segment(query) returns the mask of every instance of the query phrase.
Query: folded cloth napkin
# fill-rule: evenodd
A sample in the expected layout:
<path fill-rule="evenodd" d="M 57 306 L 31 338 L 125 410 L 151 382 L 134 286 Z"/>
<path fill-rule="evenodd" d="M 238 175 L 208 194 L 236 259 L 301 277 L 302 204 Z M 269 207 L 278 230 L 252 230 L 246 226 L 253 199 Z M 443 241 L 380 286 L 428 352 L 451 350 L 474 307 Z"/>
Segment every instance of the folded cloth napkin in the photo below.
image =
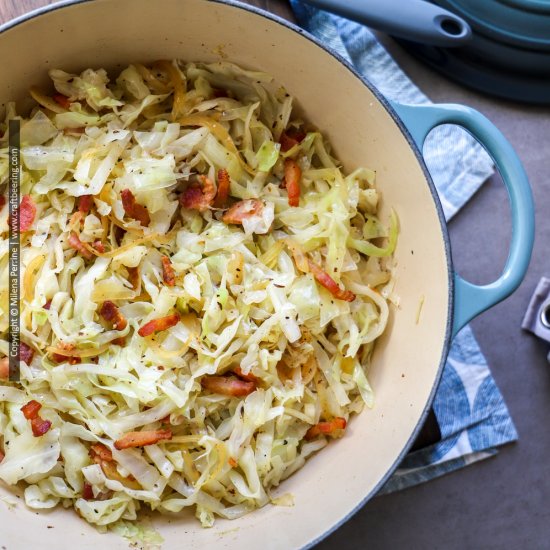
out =
<path fill-rule="evenodd" d="M 495 454 L 497 447 L 517 439 L 517 433 L 504 401 L 471 330 L 467 325 L 454 339 L 432 407 L 441 433 L 440 441 L 427 447 L 409 453 L 394 474 L 379 493 L 387 493 L 421 483 Z M 369 29 L 345 19 L 303 4 L 296 0 L 290 0 L 299 24 L 349 62 L 387 98 L 410 104 L 426 104 L 431 102 L 411 81 L 399 67 Z M 478 143 L 466 132 L 455 126 L 444 125 L 437 128 L 429 135 L 424 147 L 424 157 L 438 192 L 447 221 L 458 211 L 493 172 L 493 162 Z"/>

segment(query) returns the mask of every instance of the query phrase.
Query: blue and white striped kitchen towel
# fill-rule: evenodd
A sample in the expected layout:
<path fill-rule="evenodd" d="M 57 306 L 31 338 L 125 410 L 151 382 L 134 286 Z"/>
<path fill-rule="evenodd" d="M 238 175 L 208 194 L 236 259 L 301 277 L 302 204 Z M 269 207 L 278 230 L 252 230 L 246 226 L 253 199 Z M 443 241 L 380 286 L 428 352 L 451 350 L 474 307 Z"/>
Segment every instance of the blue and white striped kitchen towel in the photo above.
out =
<path fill-rule="evenodd" d="M 433 405 L 441 435 L 439 442 L 408 454 L 400 466 L 382 489 L 380 493 L 387 493 L 421 483 L 495 454 L 497 447 L 517 439 L 517 433 L 501 394 L 491 374 L 486 361 L 469 327 L 465 327 L 454 339 Z M 349 62 L 387 97 L 404 103 L 419 104 L 430 103 L 429 99 L 412 83 L 370 31 L 365 27 L 342 18 L 302 4 L 297 0 L 290 1 L 300 24 L 323 43 L 334 50 Z M 424 148 L 425 159 L 439 194 L 445 215 L 449 221 L 493 172 L 492 161 L 481 147 L 463 130 L 449 125 L 439 127 L 430 134 Z"/>

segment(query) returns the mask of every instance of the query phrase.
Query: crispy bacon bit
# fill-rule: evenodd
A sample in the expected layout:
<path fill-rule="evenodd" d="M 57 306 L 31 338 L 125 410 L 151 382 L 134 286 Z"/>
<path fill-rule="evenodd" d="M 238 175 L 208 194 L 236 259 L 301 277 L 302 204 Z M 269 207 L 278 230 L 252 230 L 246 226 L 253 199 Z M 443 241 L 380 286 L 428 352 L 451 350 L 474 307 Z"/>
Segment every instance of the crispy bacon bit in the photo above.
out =
<path fill-rule="evenodd" d="M 83 195 L 79 197 L 78 204 L 78 211 L 83 214 L 85 214 L 89 213 L 93 203 L 93 195 Z"/>
<path fill-rule="evenodd" d="M 218 186 L 215 204 L 216 207 L 221 208 L 225 206 L 229 197 L 230 187 L 230 177 L 226 169 L 219 169 L 217 174 L 218 182 Z"/>
<path fill-rule="evenodd" d="M 34 350 L 29 346 L 23 342 L 20 342 L 19 355 L 20 359 L 28 365 L 31 363 L 34 356 Z"/>
<path fill-rule="evenodd" d="M 180 315 L 177 313 L 175 313 L 161 318 L 154 319 L 150 321 L 144 325 L 138 330 L 138 334 L 143 337 L 148 336 L 156 332 L 163 331 L 174 326 L 178 323 L 180 319 Z"/>
<path fill-rule="evenodd" d="M 94 241 L 92 247 L 98 252 L 102 254 L 105 253 L 105 247 L 101 240 L 97 239 L 99 240 Z"/>
<path fill-rule="evenodd" d="M 137 289 L 139 285 L 140 280 L 140 276 L 139 267 L 127 267 L 128 275 L 128 281 L 132 285 L 133 289 Z"/>
<path fill-rule="evenodd" d="M 20 205 L 19 220 L 19 227 L 21 232 L 29 231 L 33 224 L 37 210 L 33 200 L 30 195 L 23 195 Z"/>
<path fill-rule="evenodd" d="M 21 408 L 21 410 L 26 419 L 31 421 L 31 428 L 34 436 L 37 437 L 44 435 L 49 430 L 51 426 L 51 422 L 47 420 L 41 418 L 38 413 L 42 406 L 41 404 L 34 400 L 31 400 Z"/>
<path fill-rule="evenodd" d="M 38 417 L 38 413 L 42 406 L 40 403 L 35 400 L 32 400 L 22 406 L 20 410 L 22 411 L 24 416 L 27 420 L 31 420 Z"/>
<path fill-rule="evenodd" d="M 202 189 L 197 186 L 188 187 L 179 197 L 180 203 L 184 208 L 193 209 L 203 212 L 207 210 L 212 204 L 216 195 L 216 189 L 212 181 L 207 177 L 202 174 L 199 178 L 202 184 Z"/>
<path fill-rule="evenodd" d="M 82 361 L 80 357 L 70 356 L 63 355 L 55 352 L 51 354 L 51 359 L 57 363 L 61 363 L 66 361 L 70 364 L 72 365 L 76 364 L 80 364 Z"/>
<path fill-rule="evenodd" d="M 50 310 L 51 305 L 52 301 L 51 298 L 50 300 L 46 300 L 48 301 L 44 304 L 43 309 L 48 310 Z"/>
<path fill-rule="evenodd" d="M 226 224 L 242 224 L 243 220 L 255 216 L 260 215 L 264 206 L 261 200 L 254 199 L 245 199 L 247 200 L 242 200 L 236 203 L 228 209 L 223 216 L 222 219 Z"/>
<path fill-rule="evenodd" d="M 115 441 L 114 445 L 117 450 L 121 450 L 134 447 L 140 447 L 155 444 L 162 440 L 170 440 L 172 437 L 172 432 L 168 429 L 159 429 L 161 430 L 139 431 L 126 433 L 119 439 Z"/>
<path fill-rule="evenodd" d="M 254 382 L 239 380 L 238 378 L 221 376 L 208 376 L 201 379 L 201 383 L 202 387 L 214 393 L 230 396 L 239 397 L 246 396 L 256 390 L 256 385 Z"/>
<path fill-rule="evenodd" d="M 112 452 L 108 447 L 101 443 L 96 443 L 90 446 L 89 454 L 90 458 L 96 463 L 101 463 L 102 461 L 109 462 L 113 461 Z"/>
<path fill-rule="evenodd" d="M 306 137 L 305 133 L 299 130 L 294 131 L 293 132 L 291 128 L 288 132 L 282 132 L 279 142 L 281 146 L 281 151 L 286 152 L 299 143 Z"/>
<path fill-rule="evenodd" d="M 71 105 L 71 103 L 68 97 L 62 94 L 58 93 L 52 96 L 52 99 L 62 107 L 65 109 L 69 110 Z"/>
<path fill-rule="evenodd" d="M 125 329 L 127 326 L 127 321 L 120 311 L 118 307 L 111 301 L 105 301 L 102 305 L 99 313 L 105 320 L 110 322 L 113 324 L 113 328 L 120 331 Z"/>
<path fill-rule="evenodd" d="M 51 421 L 42 419 L 40 416 L 31 420 L 31 428 L 34 436 L 39 437 L 43 435 L 48 432 L 52 425 Z"/>
<path fill-rule="evenodd" d="M 5 205 L 7 201 L 6 202 L 6 197 L 4 195 L 0 195 L 0 210 L 2 210 Z"/>
<path fill-rule="evenodd" d="M 67 357 L 57 353 L 52 353 L 51 356 L 51 358 L 54 362 L 59 363 L 63 362 L 69 359 Z"/>
<path fill-rule="evenodd" d="M 0 361 L 0 380 L 7 380 L 9 377 L 9 358 L 7 357 L 3 357 Z"/>
<path fill-rule="evenodd" d="M 255 385 L 258 381 L 258 379 L 252 372 L 246 373 L 248 374 L 243 373 L 242 368 L 239 366 L 232 370 L 239 378 L 246 381 L 255 383 Z"/>
<path fill-rule="evenodd" d="M 69 343 L 61 341 L 58 345 L 58 348 L 67 352 L 66 354 L 54 352 L 51 355 L 52 360 L 58 363 L 68 361 L 70 365 L 78 364 L 82 362 L 81 358 L 76 356 L 71 355 L 71 352 L 75 350 L 76 346 L 72 343 Z"/>
<path fill-rule="evenodd" d="M 322 434 L 322 435 L 337 436 L 339 431 L 345 429 L 347 424 L 346 420 L 341 417 L 336 417 L 330 421 L 320 422 L 312 427 L 306 432 L 305 437 L 306 440 L 310 440 Z"/>
<path fill-rule="evenodd" d="M 91 252 L 84 246 L 76 232 L 72 231 L 69 236 L 68 240 L 68 244 L 78 252 L 86 259 L 91 259 L 93 256 L 92 252 Z"/>
<path fill-rule="evenodd" d="M 181 205 L 186 208 L 194 208 L 200 210 L 198 205 L 202 205 L 203 197 L 203 193 L 200 187 L 196 186 L 192 186 L 185 189 L 185 191 L 180 195 L 179 200 Z"/>
<path fill-rule="evenodd" d="M 286 159 L 284 166 L 284 180 L 288 195 L 288 202 L 290 206 L 295 207 L 299 206 L 300 188 L 300 182 L 302 173 L 301 169 L 293 159 Z"/>
<path fill-rule="evenodd" d="M 163 279 L 166 284 L 172 288 L 175 284 L 175 272 L 172 264 L 169 257 L 163 254 L 161 258 L 163 273 Z"/>
<path fill-rule="evenodd" d="M 283 132 L 280 137 L 279 143 L 280 143 L 282 152 L 286 152 L 290 150 L 293 147 L 298 144 L 298 141 L 290 136 L 284 132 Z"/>
<path fill-rule="evenodd" d="M 121 193 L 122 202 L 125 212 L 129 217 L 139 221 L 142 226 L 147 227 L 150 223 L 150 217 L 146 207 L 136 202 L 135 197 L 130 189 L 124 189 Z"/>
<path fill-rule="evenodd" d="M 92 500 L 94 499 L 94 495 L 92 487 L 93 486 L 88 483 L 84 483 L 83 488 L 82 494 L 82 498 L 86 500 Z"/>
<path fill-rule="evenodd" d="M 316 280 L 332 294 L 335 298 L 350 302 L 352 302 L 356 298 L 355 294 L 348 290 L 342 290 L 339 286 L 324 270 L 312 261 L 308 259 L 308 264 L 310 272 L 311 272 Z"/>
<path fill-rule="evenodd" d="M 237 467 L 238 463 L 233 457 L 229 457 L 228 461 L 229 465 L 233 468 Z"/>
<path fill-rule="evenodd" d="M 141 487 L 132 475 L 124 477 L 118 472 L 116 464 L 113 458 L 111 450 L 102 443 L 96 443 L 90 447 L 89 454 L 90 457 L 94 463 L 99 464 L 103 472 L 107 478 L 119 481 L 127 487 L 135 489 L 140 489 Z"/>

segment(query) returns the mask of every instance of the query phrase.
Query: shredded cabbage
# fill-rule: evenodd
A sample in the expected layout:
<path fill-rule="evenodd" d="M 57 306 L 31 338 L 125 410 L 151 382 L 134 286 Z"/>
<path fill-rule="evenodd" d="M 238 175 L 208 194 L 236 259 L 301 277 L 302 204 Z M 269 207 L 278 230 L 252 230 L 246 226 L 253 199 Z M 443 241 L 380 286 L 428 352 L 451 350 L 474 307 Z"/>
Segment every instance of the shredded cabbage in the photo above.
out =
<path fill-rule="evenodd" d="M 21 364 L 21 381 L 0 384 L 0 480 L 11 485 L 25 481 L 25 503 L 35 510 L 72 505 L 84 519 L 102 530 L 109 528 L 131 540 L 160 545 L 161 538 L 137 522 L 142 507 L 173 513 L 192 507 L 203 526 L 210 527 L 217 516 L 233 519 L 269 503 L 292 506 L 293 496 L 271 497 L 271 491 L 326 445 L 328 436 L 341 437 L 350 415 L 375 402 L 367 377 L 374 341 L 386 328 L 389 309 L 385 296 L 392 293 L 392 257 L 397 241 L 398 221 L 392 210 L 388 229 L 380 219 L 373 171 L 363 168 L 346 175 L 320 132 L 292 115 L 293 98 L 266 75 L 223 62 L 211 64 L 162 61 L 152 65 L 130 64 L 111 82 L 105 70 L 88 69 L 80 74 L 51 71 L 55 95 L 32 89 L 37 105 L 22 121 L 22 194 L 28 194 L 38 210 L 30 230 L 22 234 L 21 336 L 34 355 Z M 0 212 L 0 296 L 0 354 L 7 354 L 7 208 Z M 52 424 L 44 435 L 35 435 L 20 408 L 34 398 L 41 404 L 40 417 Z M 7 124 L 0 124 L 0 185 L 8 178 Z M 128 432 L 153 439 L 121 446 Z M 146 335 L 140 332 L 163 317 L 172 321 Z M 9 104 L 6 119 L 16 117 L 14 104 Z M 298 194 L 297 207 L 289 204 L 291 191 Z M 290 173 L 301 175 L 293 190 Z M 111 458 L 97 458 L 98 447 Z"/>

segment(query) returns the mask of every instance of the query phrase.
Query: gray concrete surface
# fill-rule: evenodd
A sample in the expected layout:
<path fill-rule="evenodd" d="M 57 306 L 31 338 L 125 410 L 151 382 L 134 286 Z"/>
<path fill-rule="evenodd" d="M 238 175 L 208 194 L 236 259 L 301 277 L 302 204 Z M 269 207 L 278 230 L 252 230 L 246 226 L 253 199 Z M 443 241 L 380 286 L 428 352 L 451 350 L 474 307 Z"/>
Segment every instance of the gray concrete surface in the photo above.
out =
<path fill-rule="evenodd" d="M 550 549 L 550 366 L 545 359 L 549 346 L 521 330 L 520 324 L 531 295 L 540 277 L 550 275 L 550 108 L 527 106 L 485 97 L 454 84 L 417 62 L 396 44 L 386 38 L 384 43 L 408 74 L 433 101 L 462 103 L 478 109 L 492 120 L 507 137 L 520 155 L 531 181 L 536 203 L 536 240 L 532 261 L 525 281 L 513 296 L 473 321 L 473 329 L 508 406 L 519 433 L 519 442 L 505 447 L 494 457 L 420 486 L 394 494 L 373 499 L 347 523 L 317 546 L 318 550 L 342 550 L 364 548 L 375 550 L 457 549 Z M 455 266 L 462 276 L 476 283 L 487 283 L 497 277 L 506 259 L 510 230 L 510 216 L 506 192 L 498 175 L 489 180 L 449 225 Z"/>

